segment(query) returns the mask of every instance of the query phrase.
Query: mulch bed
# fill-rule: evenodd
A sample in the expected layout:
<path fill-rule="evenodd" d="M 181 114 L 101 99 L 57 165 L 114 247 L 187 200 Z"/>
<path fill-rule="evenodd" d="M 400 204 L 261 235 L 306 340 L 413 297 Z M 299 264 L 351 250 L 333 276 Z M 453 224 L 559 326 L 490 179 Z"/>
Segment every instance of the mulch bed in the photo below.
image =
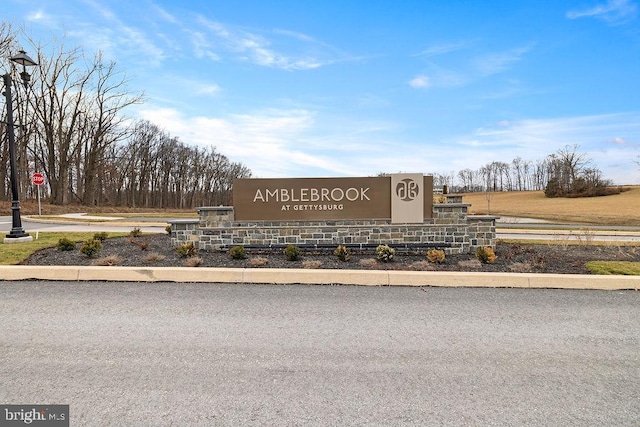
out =
<path fill-rule="evenodd" d="M 191 266 L 197 263 L 199 267 L 264 268 L 304 268 L 389 270 L 494 272 L 588 274 L 585 263 L 592 260 L 607 261 L 640 261 L 640 247 L 635 246 L 597 245 L 538 245 L 514 243 L 498 243 L 495 251 L 497 258 L 493 264 L 481 264 L 473 254 L 447 255 L 443 264 L 428 263 L 424 251 L 409 253 L 398 252 L 392 262 L 381 262 L 376 260 L 375 253 L 352 253 L 350 260 L 346 262 L 338 260 L 330 250 L 320 253 L 305 252 L 299 261 L 288 261 L 282 252 L 249 253 L 245 260 L 232 260 L 227 252 L 201 251 L 196 255 L 197 259 L 180 257 L 172 245 L 168 235 L 158 234 L 134 238 L 128 237 L 106 239 L 103 243 L 103 248 L 96 256 L 88 257 L 79 252 L 80 243 L 73 251 L 60 251 L 55 248 L 43 249 L 30 256 L 23 264 L 28 265 L 108 265 L 162 267 Z"/>

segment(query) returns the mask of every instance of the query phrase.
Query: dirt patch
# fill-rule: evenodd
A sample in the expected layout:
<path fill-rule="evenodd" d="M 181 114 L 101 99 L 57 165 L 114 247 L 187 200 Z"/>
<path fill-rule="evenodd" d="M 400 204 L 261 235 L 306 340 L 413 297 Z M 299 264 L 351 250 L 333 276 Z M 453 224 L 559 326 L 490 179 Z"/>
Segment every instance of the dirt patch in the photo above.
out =
<path fill-rule="evenodd" d="M 329 249 L 325 252 L 304 252 L 300 260 L 288 261 L 282 252 L 251 252 L 245 260 L 232 260 L 226 252 L 201 251 L 195 256 L 199 259 L 179 257 L 168 235 L 160 234 L 133 238 L 128 237 L 108 239 L 103 242 L 103 249 L 93 257 L 88 257 L 79 252 L 80 243 L 71 251 L 60 251 L 55 248 L 42 249 L 31 256 L 22 264 L 29 265 L 111 265 L 168 267 L 185 266 L 251 268 L 303 268 L 434 271 L 453 271 L 582 274 L 589 274 L 585 266 L 586 261 L 640 261 L 640 247 L 581 245 L 582 246 L 539 245 L 512 243 L 498 243 L 495 251 L 497 258 L 493 264 L 481 264 L 473 254 L 447 255 L 443 263 L 437 264 L 428 262 L 424 252 L 398 252 L 392 262 L 381 262 L 376 260 L 375 253 L 368 252 L 364 253 L 353 252 L 348 262 L 339 261 Z"/>

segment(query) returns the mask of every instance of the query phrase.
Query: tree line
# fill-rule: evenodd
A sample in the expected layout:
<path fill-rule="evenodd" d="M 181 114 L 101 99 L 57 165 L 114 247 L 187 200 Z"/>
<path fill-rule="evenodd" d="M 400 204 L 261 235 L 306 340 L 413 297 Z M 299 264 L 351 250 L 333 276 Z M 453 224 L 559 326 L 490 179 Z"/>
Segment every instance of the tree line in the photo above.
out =
<path fill-rule="evenodd" d="M 517 157 L 509 163 L 497 161 L 491 162 L 477 169 L 466 169 L 448 174 L 434 173 L 434 185 L 447 188 L 451 192 L 488 192 L 544 190 L 547 197 L 582 197 L 597 196 L 618 193 L 620 189 L 611 187 L 612 183 L 603 177 L 602 172 L 592 165 L 592 160 L 583 152 L 579 152 L 579 145 L 568 145 L 549 155 L 537 161 L 530 161 Z"/>
<path fill-rule="evenodd" d="M 68 48 L 62 43 L 43 47 L 34 45 L 33 57 L 39 65 L 27 70 L 32 76 L 28 84 L 22 84 L 18 69 L 7 59 L 19 50 L 16 32 L 4 21 L 0 26 L 0 54 L 3 70 L 12 74 L 14 85 L 14 108 L 18 181 L 22 199 L 34 197 L 35 190 L 30 181 L 32 172 L 42 172 L 46 178 L 46 184 L 41 188 L 43 197 L 53 204 L 77 203 L 81 204 L 165 208 L 190 208 L 201 205 L 229 204 L 231 200 L 231 186 L 234 178 L 251 176 L 251 170 L 242 164 L 232 161 L 212 147 L 195 147 L 184 143 L 149 121 L 131 121 L 125 114 L 126 108 L 144 102 L 144 94 L 130 92 L 127 87 L 128 79 L 113 61 L 106 61 L 100 51 L 90 58 L 79 48 Z M 0 199 L 10 199 L 9 162 L 6 125 L 3 119 L 1 126 L 3 141 L 0 151 Z M 2 110 L 2 117 L 6 116 L 6 103 Z"/>

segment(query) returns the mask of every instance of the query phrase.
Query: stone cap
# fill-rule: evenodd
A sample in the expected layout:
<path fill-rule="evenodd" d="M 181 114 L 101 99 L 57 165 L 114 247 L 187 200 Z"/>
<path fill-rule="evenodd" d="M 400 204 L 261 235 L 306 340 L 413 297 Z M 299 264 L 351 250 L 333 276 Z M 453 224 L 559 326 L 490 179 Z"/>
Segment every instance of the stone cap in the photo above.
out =
<path fill-rule="evenodd" d="M 234 206 L 217 206 L 213 207 L 209 206 L 204 206 L 206 207 L 198 207 L 197 210 L 200 211 L 229 211 L 234 210 Z"/>

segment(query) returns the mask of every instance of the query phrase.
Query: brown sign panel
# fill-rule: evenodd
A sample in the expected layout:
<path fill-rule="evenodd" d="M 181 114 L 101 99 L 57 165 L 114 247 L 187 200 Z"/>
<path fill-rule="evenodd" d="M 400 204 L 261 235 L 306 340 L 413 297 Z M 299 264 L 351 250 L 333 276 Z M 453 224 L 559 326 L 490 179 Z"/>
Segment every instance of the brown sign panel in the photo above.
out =
<path fill-rule="evenodd" d="M 361 177 L 359 178 L 304 178 L 282 179 L 235 179 L 233 183 L 233 202 L 235 219 L 239 221 L 325 220 L 356 219 L 391 219 L 391 177 Z M 424 200 L 424 216 L 430 219 L 432 210 L 432 177 L 427 175 L 424 179 L 424 193 L 428 195 Z"/>

